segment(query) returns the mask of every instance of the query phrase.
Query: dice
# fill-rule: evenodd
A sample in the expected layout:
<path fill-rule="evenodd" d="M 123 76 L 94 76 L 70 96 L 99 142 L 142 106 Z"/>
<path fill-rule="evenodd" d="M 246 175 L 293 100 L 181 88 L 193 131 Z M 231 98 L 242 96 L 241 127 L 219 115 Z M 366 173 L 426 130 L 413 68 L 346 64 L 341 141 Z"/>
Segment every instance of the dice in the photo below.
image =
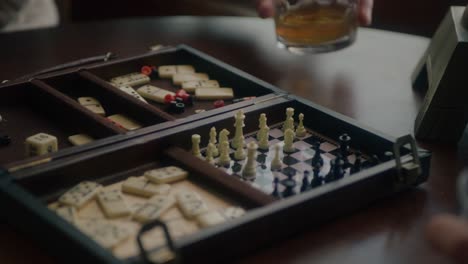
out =
<path fill-rule="evenodd" d="M 38 133 L 38 134 L 28 137 L 25 142 L 26 151 L 26 155 L 29 156 L 37 156 L 49 153 L 56 152 L 58 149 L 58 141 L 56 137 L 45 133 Z"/>

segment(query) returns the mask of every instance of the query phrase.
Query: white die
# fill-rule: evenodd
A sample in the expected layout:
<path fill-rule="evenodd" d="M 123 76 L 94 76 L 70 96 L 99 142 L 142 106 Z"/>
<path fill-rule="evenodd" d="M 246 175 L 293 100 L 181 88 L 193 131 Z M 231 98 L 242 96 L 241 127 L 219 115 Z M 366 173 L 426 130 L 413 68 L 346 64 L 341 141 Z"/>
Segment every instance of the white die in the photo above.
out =
<path fill-rule="evenodd" d="M 48 134 L 43 133 L 39 133 L 37 134 L 27 138 L 25 142 L 26 150 L 26 155 L 29 156 L 36 156 L 45 154 L 55 152 L 58 150 L 58 141 L 56 137 Z"/>

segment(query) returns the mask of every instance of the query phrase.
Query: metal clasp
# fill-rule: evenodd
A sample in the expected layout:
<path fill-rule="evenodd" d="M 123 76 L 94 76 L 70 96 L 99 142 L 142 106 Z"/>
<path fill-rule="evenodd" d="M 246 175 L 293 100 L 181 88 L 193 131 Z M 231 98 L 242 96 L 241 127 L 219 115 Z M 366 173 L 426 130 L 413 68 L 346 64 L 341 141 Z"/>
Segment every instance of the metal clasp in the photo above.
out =
<path fill-rule="evenodd" d="M 147 263 L 159 264 L 166 263 L 179 263 L 179 259 L 178 254 L 175 247 L 170 235 L 167 225 L 161 221 L 156 219 L 142 226 L 137 236 L 137 241 L 143 260 Z M 143 244 L 143 234 L 159 226 L 162 230 L 166 241 L 166 245 L 155 249 L 146 250 Z"/>
<path fill-rule="evenodd" d="M 394 151 L 394 155 L 396 163 L 396 167 L 398 174 L 398 182 L 410 183 L 415 182 L 417 178 L 422 172 L 420 160 L 418 154 L 416 143 L 414 139 L 411 135 L 407 135 L 397 139 L 393 147 Z M 405 163 L 402 163 L 400 149 L 410 143 L 412 157 L 413 159 Z"/>

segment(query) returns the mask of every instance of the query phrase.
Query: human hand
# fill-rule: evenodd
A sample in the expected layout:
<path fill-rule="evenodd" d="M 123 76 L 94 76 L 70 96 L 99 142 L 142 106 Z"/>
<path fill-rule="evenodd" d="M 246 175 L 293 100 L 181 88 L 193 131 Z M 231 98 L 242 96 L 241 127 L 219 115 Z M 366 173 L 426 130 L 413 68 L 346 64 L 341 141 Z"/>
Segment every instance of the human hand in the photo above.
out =
<path fill-rule="evenodd" d="M 426 237 L 436 249 L 460 263 L 468 263 L 468 221 L 452 215 L 445 214 L 433 217 L 426 229 Z"/>
<path fill-rule="evenodd" d="M 358 0 L 358 8 L 359 10 L 358 15 L 359 23 L 362 25 L 366 26 L 370 24 L 372 20 L 372 16 L 373 0 Z M 257 11 L 260 17 L 265 18 L 272 17 L 274 14 L 274 1 L 276 0 L 256 0 L 256 3 Z"/>

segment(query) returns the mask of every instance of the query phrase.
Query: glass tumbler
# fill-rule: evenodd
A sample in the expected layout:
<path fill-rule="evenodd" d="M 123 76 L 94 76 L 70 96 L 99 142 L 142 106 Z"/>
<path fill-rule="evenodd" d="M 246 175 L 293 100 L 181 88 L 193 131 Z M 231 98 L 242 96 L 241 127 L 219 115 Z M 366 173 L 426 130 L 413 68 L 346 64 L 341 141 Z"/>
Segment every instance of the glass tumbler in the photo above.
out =
<path fill-rule="evenodd" d="M 275 0 L 275 28 L 279 47 L 284 48 L 294 53 L 302 54 L 309 53 L 317 53 L 335 51 L 346 47 L 350 45 L 355 41 L 358 24 L 357 17 L 357 2 L 360 0 Z"/>

